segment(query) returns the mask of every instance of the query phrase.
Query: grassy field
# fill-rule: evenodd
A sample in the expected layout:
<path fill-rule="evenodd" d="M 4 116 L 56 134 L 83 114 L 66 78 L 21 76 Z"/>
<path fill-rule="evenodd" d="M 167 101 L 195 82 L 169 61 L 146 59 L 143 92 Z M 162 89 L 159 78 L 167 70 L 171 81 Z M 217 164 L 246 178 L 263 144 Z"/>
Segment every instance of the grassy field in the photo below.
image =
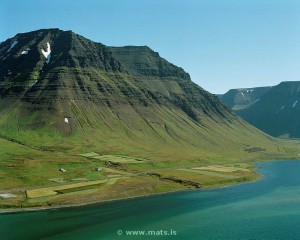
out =
<path fill-rule="evenodd" d="M 75 191 L 73 192 L 77 191 L 82 190 L 82 188 L 88 187 L 105 183 L 108 180 L 96 180 L 94 181 L 90 181 L 78 183 L 71 184 L 67 184 L 51 187 L 39 188 L 35 189 L 27 190 L 26 191 L 27 198 L 36 198 L 48 196 L 55 195 L 59 193 L 63 193 L 68 191 L 69 190 L 70 192 Z"/>
<path fill-rule="evenodd" d="M 239 171 L 246 171 L 250 172 L 250 170 L 246 168 L 236 167 L 221 166 L 217 165 L 210 165 L 212 166 L 198 167 L 192 169 L 199 170 L 206 170 L 216 172 L 222 172 L 227 173 Z"/>
<path fill-rule="evenodd" d="M 12 199 L 0 199 L 0 207 L 7 207 L 52 206 L 68 204 L 78 204 L 119 198 L 123 198 L 163 192 L 196 188 L 193 183 L 205 188 L 217 187 L 252 180 L 258 177 L 254 172 L 252 163 L 256 160 L 287 157 L 297 157 L 298 141 L 282 142 L 279 149 L 288 149 L 288 153 L 262 152 L 244 153 L 235 158 L 225 152 L 224 156 L 207 156 L 193 152 L 188 153 L 183 149 L 184 155 L 180 150 L 177 155 L 170 145 L 163 150 L 156 146 L 156 151 L 146 152 L 142 149 L 132 155 L 125 155 L 126 151 L 116 151 L 108 152 L 108 148 L 104 150 L 98 145 L 90 146 L 94 151 L 87 151 L 87 146 L 75 147 L 72 151 L 64 149 L 53 151 L 46 151 L 32 148 L 0 138 L 0 180 L 0 192 L 5 193 L 13 193 L 19 197 Z M 107 165 L 107 161 L 120 164 L 115 166 Z M 59 171 L 60 168 L 64 168 L 66 172 Z M 94 170 L 101 167 L 101 171 Z M 127 152 L 132 154 L 131 149 Z"/>
<path fill-rule="evenodd" d="M 106 162 L 106 161 L 110 161 L 110 162 L 126 164 L 127 163 L 144 163 L 142 162 L 147 161 L 146 159 L 130 157 L 129 156 L 115 155 L 101 155 L 97 153 L 93 152 L 89 153 L 81 154 L 78 155 L 83 156 L 88 158 L 93 159 L 94 159 Z"/>

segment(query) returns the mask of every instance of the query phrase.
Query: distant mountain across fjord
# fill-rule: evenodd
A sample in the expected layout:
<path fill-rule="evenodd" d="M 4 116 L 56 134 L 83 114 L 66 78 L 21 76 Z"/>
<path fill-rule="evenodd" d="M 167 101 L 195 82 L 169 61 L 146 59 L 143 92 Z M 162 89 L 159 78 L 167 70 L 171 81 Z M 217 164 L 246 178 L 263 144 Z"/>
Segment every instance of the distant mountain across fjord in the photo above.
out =
<path fill-rule="evenodd" d="M 259 129 L 275 137 L 300 138 L 300 125 L 299 121 L 300 117 L 300 81 L 287 81 L 272 87 L 260 87 L 256 88 L 234 89 L 230 90 L 225 94 L 220 96 L 220 99 L 226 103 L 235 113 Z"/>

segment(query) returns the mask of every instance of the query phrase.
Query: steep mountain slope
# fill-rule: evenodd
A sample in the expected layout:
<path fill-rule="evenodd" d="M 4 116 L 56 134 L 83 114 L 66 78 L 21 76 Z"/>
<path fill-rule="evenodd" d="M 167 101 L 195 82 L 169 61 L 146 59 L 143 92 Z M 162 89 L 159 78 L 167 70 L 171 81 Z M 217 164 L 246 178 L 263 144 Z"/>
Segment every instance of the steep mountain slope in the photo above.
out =
<path fill-rule="evenodd" d="M 259 99 L 271 89 L 271 87 L 259 87 L 255 88 L 250 88 L 232 89 L 222 95 L 219 95 L 219 98 L 224 102 L 233 110 L 240 110 L 248 107 L 259 101 Z"/>
<path fill-rule="evenodd" d="M 299 123 L 300 113 L 300 82 L 283 82 L 278 85 L 274 87 L 264 95 L 261 98 L 258 102 L 246 109 L 241 110 L 235 112 L 239 115 L 253 125 L 265 132 L 273 136 L 278 136 L 296 138 L 300 138 L 300 127 Z"/>
<path fill-rule="evenodd" d="M 207 154 L 218 155 L 222 153 L 216 150 L 216 146 L 227 148 L 233 145 L 240 146 L 230 151 L 244 152 L 244 145 L 254 144 L 260 136 L 265 145 L 270 142 L 269 138 L 253 129 L 235 116 L 218 98 L 207 92 L 192 82 L 188 74 L 181 68 L 177 67 L 162 58 L 148 47 L 108 47 L 102 44 L 93 42 L 70 31 L 62 31 L 58 29 L 49 29 L 20 34 L 0 44 L 0 111 L 1 115 L 0 124 L 0 131 L 2 135 L 10 139 L 15 139 L 26 144 L 45 147 L 53 147 L 53 139 L 57 139 L 67 145 L 72 145 L 70 139 L 75 138 L 75 146 L 79 141 L 74 137 L 81 133 L 82 138 L 96 139 L 100 136 L 107 140 L 102 143 L 106 148 L 111 139 L 116 139 L 113 147 L 122 151 L 128 147 L 123 145 L 130 140 L 133 145 L 142 145 L 144 149 L 152 148 L 158 141 L 162 146 L 179 145 L 195 148 L 203 146 Z M 254 136 L 245 139 L 241 142 L 237 137 L 241 133 Z M 234 132 L 233 128 L 238 128 L 239 133 Z M 221 132 L 223 138 L 217 138 Z"/>

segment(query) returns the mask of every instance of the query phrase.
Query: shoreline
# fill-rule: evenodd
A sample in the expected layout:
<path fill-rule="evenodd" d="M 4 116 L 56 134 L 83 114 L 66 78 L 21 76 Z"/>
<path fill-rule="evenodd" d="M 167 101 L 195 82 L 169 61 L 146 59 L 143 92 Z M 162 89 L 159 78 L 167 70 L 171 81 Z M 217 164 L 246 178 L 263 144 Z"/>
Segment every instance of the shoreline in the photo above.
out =
<path fill-rule="evenodd" d="M 195 189 L 191 190 L 187 189 L 185 190 L 171 191 L 148 194 L 134 196 L 123 198 L 117 198 L 106 200 L 90 202 L 86 203 L 76 204 L 63 205 L 53 206 L 45 207 L 47 206 L 41 207 L 35 207 L 15 208 L 0 208 L 0 214 L 10 214 L 26 212 L 44 211 L 55 210 L 65 208 L 75 208 L 84 207 L 90 205 L 94 205 L 104 203 L 102 204 L 107 203 L 125 200 L 135 199 L 161 195 L 173 193 L 187 192 L 196 190 L 196 191 L 207 190 L 212 190 L 210 189 L 204 189 L 198 190 Z"/>
<path fill-rule="evenodd" d="M 47 206 L 39 207 L 35 207 L 15 208 L 11 208 L 1 209 L 0 207 L 0 214 L 9 214 L 30 212 L 55 210 L 65 208 L 73 208 L 84 207 L 90 205 L 101 204 L 125 200 L 135 199 L 148 197 L 152 196 L 156 196 L 174 193 L 188 192 L 195 191 L 207 191 L 224 188 L 237 186 L 242 184 L 246 184 L 253 183 L 263 180 L 263 175 L 259 174 L 258 178 L 253 180 L 236 183 L 231 185 L 227 185 L 215 187 L 211 187 L 202 189 L 194 189 L 178 190 L 163 192 L 153 193 L 128 197 L 124 198 L 116 198 L 107 200 L 90 202 L 86 203 L 76 204 L 63 205 L 53 206 L 45 207 Z"/>
<path fill-rule="evenodd" d="M 253 162 L 254 168 L 254 172 L 258 174 L 258 175 L 257 179 L 250 180 L 222 186 L 210 187 L 209 188 L 195 189 L 177 190 L 164 192 L 160 192 L 141 195 L 134 196 L 123 198 L 117 198 L 99 201 L 77 204 L 61 205 L 53 206 L 45 207 L 47 206 L 40 207 L 36 207 L 14 208 L 0 208 L 0 214 L 13 214 L 30 212 L 41 211 L 47 211 L 60 209 L 65 208 L 71 208 L 86 207 L 84 206 L 99 204 L 103 203 L 108 203 L 118 201 L 134 199 L 143 198 L 152 196 L 156 196 L 173 193 L 187 192 L 196 191 L 207 191 L 224 188 L 238 186 L 238 185 L 255 183 L 263 180 L 264 176 L 257 171 L 258 169 L 256 165 L 256 164 L 260 162 L 273 161 L 277 161 L 280 159 L 275 159 L 271 160 L 264 160 Z M 296 158 L 292 160 L 297 160 L 297 158 Z M 287 159 L 282 159 L 283 161 Z"/>

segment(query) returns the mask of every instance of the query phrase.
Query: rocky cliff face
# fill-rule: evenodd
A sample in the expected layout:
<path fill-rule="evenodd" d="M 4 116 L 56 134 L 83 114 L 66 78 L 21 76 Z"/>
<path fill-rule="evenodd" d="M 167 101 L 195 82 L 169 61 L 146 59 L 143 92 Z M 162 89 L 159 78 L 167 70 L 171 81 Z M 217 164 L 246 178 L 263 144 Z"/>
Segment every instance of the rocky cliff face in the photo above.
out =
<path fill-rule="evenodd" d="M 145 46 L 135 47 L 137 46 L 126 46 L 124 47 L 112 47 L 108 48 L 112 51 L 114 57 L 119 60 L 122 64 L 131 74 L 138 75 L 154 77 L 167 78 L 177 78 L 186 80 L 190 80 L 189 74 L 185 72 L 182 68 L 176 66 L 170 63 L 166 60 L 160 57 L 158 53 L 153 51 L 149 47 Z"/>
<path fill-rule="evenodd" d="M 65 115 L 73 119 L 73 130 L 77 128 L 80 122 L 72 109 L 76 106 L 80 109 L 85 105 L 95 105 L 94 111 L 99 112 L 102 107 L 110 108 L 116 113 L 124 105 L 133 107 L 136 114 L 141 116 L 140 107 L 154 106 L 157 104 L 179 109 L 195 121 L 199 121 L 204 118 L 234 117 L 231 113 L 218 99 L 195 84 L 190 79 L 189 74 L 162 58 L 148 47 L 108 47 L 102 44 L 93 42 L 70 31 L 62 31 L 58 29 L 49 29 L 20 34 L 0 44 L 0 88 L 2 112 L 15 106 L 16 103 L 22 106 L 21 114 L 28 117 L 32 114 L 41 116 L 30 121 L 29 127 L 47 125 L 46 116 L 55 123 Z"/>
<path fill-rule="evenodd" d="M 113 57 L 111 53 L 104 45 L 90 41 L 70 31 L 65 32 L 58 29 L 50 29 L 48 30 L 40 30 L 28 33 L 18 34 L 14 37 L 2 43 L 0 47 L 0 66 L 1 96 L 3 97 L 7 91 L 18 94 L 25 90 L 39 78 L 43 78 L 47 73 L 58 67 L 66 67 L 79 68 L 92 67 L 100 70 L 122 72 L 121 64 Z"/>
<path fill-rule="evenodd" d="M 176 66 L 170 63 L 166 60 L 160 57 L 158 53 L 145 46 L 140 47 L 130 46 L 124 47 L 110 47 L 113 54 L 130 74 L 136 77 L 144 80 L 145 85 L 155 92 L 155 96 L 160 96 L 160 99 L 164 98 L 182 110 L 190 117 L 197 121 L 202 117 L 196 112 L 200 110 L 205 115 L 209 117 L 216 114 L 221 117 L 229 113 L 227 108 L 222 105 L 216 97 L 202 89 L 191 81 L 189 74 L 185 72 L 182 68 Z"/>

